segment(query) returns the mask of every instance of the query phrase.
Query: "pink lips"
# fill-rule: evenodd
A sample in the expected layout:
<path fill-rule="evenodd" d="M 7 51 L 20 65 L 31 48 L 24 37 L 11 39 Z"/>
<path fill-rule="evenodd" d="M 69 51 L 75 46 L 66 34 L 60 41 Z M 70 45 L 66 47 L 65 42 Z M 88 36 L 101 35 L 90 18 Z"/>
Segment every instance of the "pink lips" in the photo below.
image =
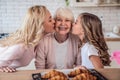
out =
<path fill-rule="evenodd" d="M 110 59 L 113 60 L 115 60 L 119 65 L 120 63 L 120 50 L 116 51 L 114 51 Z"/>

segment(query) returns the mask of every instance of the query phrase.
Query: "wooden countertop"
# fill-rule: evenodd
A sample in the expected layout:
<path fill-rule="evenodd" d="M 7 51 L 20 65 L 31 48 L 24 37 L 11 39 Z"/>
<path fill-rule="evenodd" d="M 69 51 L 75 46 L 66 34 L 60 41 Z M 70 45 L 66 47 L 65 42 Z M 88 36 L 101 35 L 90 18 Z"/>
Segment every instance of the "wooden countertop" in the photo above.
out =
<path fill-rule="evenodd" d="M 105 38 L 106 41 L 120 41 L 120 38 Z"/>
<path fill-rule="evenodd" d="M 33 80 L 32 77 L 33 72 L 34 73 L 38 73 L 44 71 L 49 71 L 47 70 L 19 70 L 19 71 L 12 73 L 6 73 L 0 72 L 0 80 Z M 120 68 L 107 68 L 105 69 L 95 69 L 107 78 L 109 79 L 107 80 L 120 80 Z"/>

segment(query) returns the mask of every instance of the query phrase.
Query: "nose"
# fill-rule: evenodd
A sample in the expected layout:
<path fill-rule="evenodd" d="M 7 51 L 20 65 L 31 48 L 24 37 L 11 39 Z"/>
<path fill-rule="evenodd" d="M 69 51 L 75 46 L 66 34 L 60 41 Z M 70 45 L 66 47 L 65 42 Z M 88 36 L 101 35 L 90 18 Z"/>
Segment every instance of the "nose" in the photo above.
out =
<path fill-rule="evenodd" d="M 65 21 L 62 21 L 61 24 L 63 27 L 65 25 Z"/>
<path fill-rule="evenodd" d="M 56 20 L 52 19 L 53 24 L 56 22 L 54 21 Z"/>

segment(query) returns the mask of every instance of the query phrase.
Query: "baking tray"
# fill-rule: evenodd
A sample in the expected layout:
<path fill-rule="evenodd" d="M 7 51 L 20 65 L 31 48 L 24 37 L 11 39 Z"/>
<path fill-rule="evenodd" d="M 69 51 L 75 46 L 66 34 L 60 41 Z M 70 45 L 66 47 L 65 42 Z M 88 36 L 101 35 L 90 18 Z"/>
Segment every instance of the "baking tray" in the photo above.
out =
<path fill-rule="evenodd" d="M 88 69 L 89 72 L 93 75 L 97 77 L 97 80 L 108 80 L 108 79 L 104 77 L 104 76 L 94 69 Z M 39 73 L 33 73 L 32 76 L 33 80 L 47 80 L 49 79 L 42 79 L 41 76 L 42 75 L 43 75 L 48 72 L 41 72 Z M 65 69 L 61 70 L 56 70 L 62 72 L 67 75 L 69 73 L 75 69 Z M 68 80 L 72 80 L 72 78 L 68 78 Z"/>
<path fill-rule="evenodd" d="M 109 80 L 97 71 L 94 69 L 88 69 L 89 72 L 93 75 L 97 77 L 97 80 Z"/>

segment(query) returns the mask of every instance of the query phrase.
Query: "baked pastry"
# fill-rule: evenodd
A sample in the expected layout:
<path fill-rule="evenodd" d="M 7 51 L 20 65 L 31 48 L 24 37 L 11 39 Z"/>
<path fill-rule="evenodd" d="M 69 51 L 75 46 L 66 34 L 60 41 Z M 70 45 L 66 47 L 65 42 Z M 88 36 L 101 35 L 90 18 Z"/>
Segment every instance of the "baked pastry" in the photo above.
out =
<path fill-rule="evenodd" d="M 55 70 L 51 70 L 51 71 L 42 76 L 42 78 L 46 78 L 49 79 L 56 76 L 66 77 L 67 79 L 67 76 L 62 72 L 57 71 Z"/>
<path fill-rule="evenodd" d="M 94 76 L 88 73 L 82 73 L 80 74 L 79 74 L 72 78 L 74 79 L 71 80 L 96 80 L 98 79 Z"/>
<path fill-rule="evenodd" d="M 55 76 L 49 79 L 50 80 L 68 80 L 67 77 L 58 75 L 56 76 Z"/>
<path fill-rule="evenodd" d="M 89 73 L 89 71 L 84 69 L 77 69 L 73 71 L 72 71 L 67 75 L 70 77 L 74 77 L 79 74 L 84 73 Z"/>

